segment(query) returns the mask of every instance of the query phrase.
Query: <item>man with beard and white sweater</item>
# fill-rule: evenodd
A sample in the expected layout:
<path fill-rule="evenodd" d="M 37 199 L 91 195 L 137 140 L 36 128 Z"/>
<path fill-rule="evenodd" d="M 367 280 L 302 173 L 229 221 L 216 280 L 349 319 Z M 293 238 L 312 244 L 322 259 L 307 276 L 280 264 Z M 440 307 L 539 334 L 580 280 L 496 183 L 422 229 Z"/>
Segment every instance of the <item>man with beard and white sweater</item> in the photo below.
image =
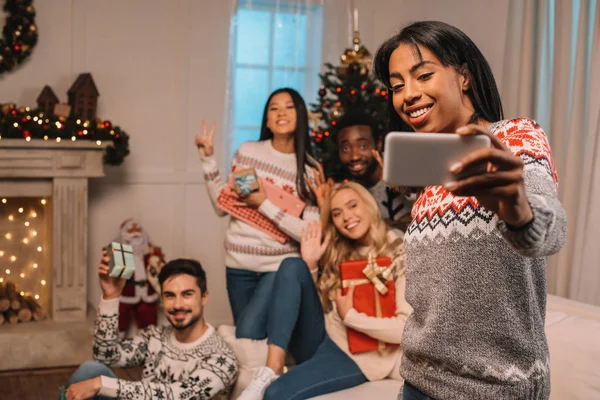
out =
<path fill-rule="evenodd" d="M 70 379 L 66 394 L 68 400 L 116 398 L 138 400 L 163 399 L 212 399 L 219 394 L 227 394 L 235 381 L 238 373 L 237 359 L 233 351 L 213 327 L 204 321 L 204 307 L 208 300 L 208 295 L 205 272 L 197 261 L 184 259 L 173 260 L 165 265 L 159 274 L 163 310 L 171 326 L 163 327 L 150 326 L 131 339 L 120 339 L 118 332 L 119 298 L 125 285 L 125 279 L 109 277 L 109 258 L 105 256 L 98 268 L 102 295 L 95 326 L 93 354 L 96 361 L 84 363 Z M 117 378 L 109 367 L 143 367 L 142 381 L 129 381 Z"/>

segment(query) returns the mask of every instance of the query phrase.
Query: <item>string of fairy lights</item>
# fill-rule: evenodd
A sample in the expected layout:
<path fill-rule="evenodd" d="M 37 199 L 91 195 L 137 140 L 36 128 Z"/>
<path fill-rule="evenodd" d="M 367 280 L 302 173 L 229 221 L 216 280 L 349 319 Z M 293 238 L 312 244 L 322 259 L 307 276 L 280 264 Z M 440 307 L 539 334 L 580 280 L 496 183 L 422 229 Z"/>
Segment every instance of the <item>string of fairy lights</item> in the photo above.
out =
<path fill-rule="evenodd" d="M 104 148 L 104 163 L 111 165 L 120 165 L 129 153 L 129 135 L 118 126 L 114 126 L 110 120 L 87 120 L 73 116 L 51 115 L 40 110 L 27 107 L 16 108 L 15 104 L 3 104 L 0 111 L 0 148 L 4 139 L 23 139 L 27 142 L 33 143 L 37 141 L 76 142 L 88 141 Z"/>
<path fill-rule="evenodd" d="M 74 142 L 77 140 L 77 136 L 84 136 L 88 135 L 88 129 L 91 125 L 90 121 L 83 121 L 77 118 L 76 123 L 81 128 L 77 130 L 77 134 L 71 136 L 70 140 Z M 52 122 L 46 117 L 40 111 L 39 115 L 32 116 L 30 115 L 23 117 L 23 123 L 31 120 L 39 125 L 48 124 Z M 59 130 L 64 129 L 67 124 L 59 120 L 57 121 L 53 121 L 54 126 Z M 23 133 L 24 139 L 29 143 L 32 139 L 32 138 L 28 130 L 24 130 Z M 17 129 L 21 128 L 21 124 L 18 122 L 13 122 L 12 126 Z M 105 128 L 106 122 L 99 122 L 99 128 Z M 59 136 L 54 139 L 57 143 L 61 142 L 62 138 Z M 103 142 L 100 140 L 96 140 L 96 145 L 101 146 Z M 28 107 L 24 107 L 24 111 L 28 113 L 32 110 Z M 49 135 L 44 135 L 43 140 L 49 140 Z M 111 129 L 110 134 L 115 136 L 115 131 Z M 14 110 L 12 114 L 16 115 L 16 110 Z M 2 136 L 0 132 L 0 140 Z"/>
<path fill-rule="evenodd" d="M 44 230 L 43 223 L 43 209 L 49 201 L 44 198 L 40 199 L 28 198 L 0 198 L 3 211 L 0 215 L 0 261 L 0 282 L 13 282 L 22 296 L 32 296 L 39 301 L 43 297 L 39 294 L 48 283 L 48 279 L 45 275 L 48 271 L 40 266 L 44 259 L 44 246 L 40 229 Z"/>

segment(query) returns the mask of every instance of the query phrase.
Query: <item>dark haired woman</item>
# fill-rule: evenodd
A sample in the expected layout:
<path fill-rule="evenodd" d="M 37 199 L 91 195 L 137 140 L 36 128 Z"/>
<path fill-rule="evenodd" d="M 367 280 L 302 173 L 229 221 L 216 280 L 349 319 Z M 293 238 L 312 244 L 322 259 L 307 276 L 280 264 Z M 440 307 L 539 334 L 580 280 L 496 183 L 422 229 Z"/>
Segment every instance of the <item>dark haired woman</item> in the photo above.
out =
<path fill-rule="evenodd" d="M 559 251 L 566 238 L 566 216 L 557 196 L 557 176 L 548 141 L 541 127 L 529 118 L 504 120 L 499 93 L 488 63 L 476 45 L 460 30 L 442 22 L 426 21 L 412 24 L 388 40 L 379 48 L 374 61 L 376 74 L 389 88 L 390 130 L 489 136 L 493 147 L 470 153 L 449 168 L 455 174 L 475 165 L 488 166 L 481 174 L 447 183 L 443 186 L 430 186 L 420 192 L 412 211 L 413 221 L 409 226 L 404 239 L 406 254 L 406 299 L 415 311 L 407 321 L 403 338 L 403 355 L 400 372 L 406 380 L 402 399 L 548 399 L 550 391 L 548 348 L 544 328 L 546 297 L 546 273 L 547 257 Z M 414 168 L 427 168 L 427 158 L 423 156 L 423 163 Z"/>
<path fill-rule="evenodd" d="M 267 199 L 263 188 L 241 199 L 242 205 L 256 209 L 293 240 L 286 243 L 281 243 L 262 231 L 236 218 L 231 218 L 225 237 L 227 290 L 235 323 L 237 337 L 258 340 L 266 338 L 267 306 L 276 271 L 284 258 L 300 256 L 298 242 L 301 238 L 302 229 L 308 221 L 319 219 L 319 214 L 306 180 L 313 176 L 316 161 L 311 157 L 307 111 L 304 100 L 294 89 L 285 88 L 272 92 L 266 104 L 263 115 L 260 140 L 243 143 L 236 152 L 232 164 L 232 169 L 255 167 L 257 175 L 304 201 L 306 205 L 301 218 L 286 213 Z M 215 204 L 220 193 L 228 185 L 220 176 L 214 156 L 213 140 L 214 123 L 209 132 L 203 127 L 203 135 L 196 137 L 195 143 L 199 151 L 204 171 L 207 188 L 211 201 Z M 219 216 L 227 215 L 219 209 L 214 208 Z"/>

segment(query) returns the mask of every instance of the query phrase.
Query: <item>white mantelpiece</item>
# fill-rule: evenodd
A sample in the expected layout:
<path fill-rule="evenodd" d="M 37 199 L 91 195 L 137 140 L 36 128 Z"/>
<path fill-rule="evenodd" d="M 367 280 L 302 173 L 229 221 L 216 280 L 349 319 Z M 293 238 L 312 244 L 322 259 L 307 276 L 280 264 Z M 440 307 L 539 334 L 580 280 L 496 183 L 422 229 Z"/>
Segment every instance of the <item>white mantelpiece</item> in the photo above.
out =
<path fill-rule="evenodd" d="M 0 327 L 0 370 L 44 367 L 73 364 L 87 359 L 91 349 L 91 332 L 87 317 L 87 296 L 88 178 L 104 177 L 103 154 L 108 142 L 98 144 L 88 140 L 68 141 L 42 140 L 0 139 L 0 197 L 50 197 L 52 206 L 50 211 L 51 229 L 52 297 L 49 309 L 49 321 Z M 81 352 L 81 357 L 74 356 L 72 352 Z"/>

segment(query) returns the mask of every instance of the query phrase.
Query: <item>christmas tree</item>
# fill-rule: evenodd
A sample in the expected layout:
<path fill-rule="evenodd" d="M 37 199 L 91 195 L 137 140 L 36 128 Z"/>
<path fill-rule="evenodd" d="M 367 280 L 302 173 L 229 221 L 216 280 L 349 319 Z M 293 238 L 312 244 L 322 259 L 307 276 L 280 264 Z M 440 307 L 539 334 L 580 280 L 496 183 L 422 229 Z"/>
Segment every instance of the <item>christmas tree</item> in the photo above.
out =
<path fill-rule="evenodd" d="M 319 75 L 321 79 L 321 87 L 319 91 L 319 103 L 311 104 L 311 111 L 309 117 L 312 131 L 311 133 L 316 157 L 320 162 L 324 162 L 326 176 L 333 176 L 339 168 L 339 159 L 335 155 L 337 148 L 336 138 L 331 134 L 335 131 L 336 122 L 346 113 L 357 110 L 370 115 L 377 121 L 380 132 L 384 132 L 386 120 L 386 112 L 388 96 L 387 89 L 376 80 L 372 71 L 372 58 L 370 53 L 360 42 L 359 32 L 355 28 L 353 38 L 353 47 L 345 50 L 342 56 L 340 65 L 336 66 L 330 63 L 325 64 L 325 72 Z"/>

